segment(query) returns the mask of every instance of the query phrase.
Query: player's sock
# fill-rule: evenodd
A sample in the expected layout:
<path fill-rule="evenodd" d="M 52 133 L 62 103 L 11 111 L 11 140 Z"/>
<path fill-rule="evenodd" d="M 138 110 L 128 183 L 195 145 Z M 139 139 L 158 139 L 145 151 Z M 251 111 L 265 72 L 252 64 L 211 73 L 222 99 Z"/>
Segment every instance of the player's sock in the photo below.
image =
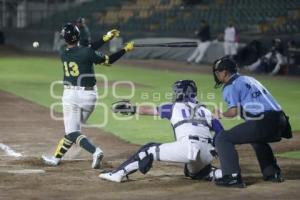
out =
<path fill-rule="evenodd" d="M 73 142 L 69 140 L 65 137 L 63 138 L 62 138 L 58 144 L 54 155 L 56 157 L 54 158 L 58 158 L 61 159 L 64 155 L 70 148 L 72 146 Z"/>
<path fill-rule="evenodd" d="M 87 151 L 92 154 L 96 151 L 96 149 L 95 145 L 94 145 L 87 139 L 85 135 L 83 135 L 79 132 L 73 132 L 67 135 L 70 140 L 78 145 Z"/>
<path fill-rule="evenodd" d="M 83 136 L 78 138 L 76 143 L 81 147 L 87 151 L 92 154 L 96 151 L 96 149 L 95 145 L 92 144 L 86 137 L 87 136 L 82 135 L 80 136 Z"/>

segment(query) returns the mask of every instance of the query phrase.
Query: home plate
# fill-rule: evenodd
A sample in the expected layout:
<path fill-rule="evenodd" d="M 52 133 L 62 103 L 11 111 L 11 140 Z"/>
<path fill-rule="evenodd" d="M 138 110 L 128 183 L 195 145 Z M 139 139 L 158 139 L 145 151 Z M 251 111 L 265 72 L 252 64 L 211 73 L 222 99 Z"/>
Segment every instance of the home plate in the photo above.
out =
<path fill-rule="evenodd" d="M 8 170 L 3 172 L 14 174 L 34 174 L 45 173 L 45 170 L 37 169 L 22 169 L 18 170 Z"/>

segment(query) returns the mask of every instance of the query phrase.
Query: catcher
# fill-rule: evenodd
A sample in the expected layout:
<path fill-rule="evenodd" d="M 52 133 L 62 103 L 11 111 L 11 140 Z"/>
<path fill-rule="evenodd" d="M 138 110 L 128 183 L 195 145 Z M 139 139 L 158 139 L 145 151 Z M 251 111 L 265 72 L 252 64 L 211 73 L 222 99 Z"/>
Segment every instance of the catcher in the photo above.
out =
<path fill-rule="evenodd" d="M 81 124 L 86 122 L 93 111 L 97 100 L 97 90 L 93 64 L 97 64 L 110 65 L 122 57 L 127 52 L 133 50 L 133 42 L 127 43 L 125 47 L 119 51 L 109 56 L 96 51 L 98 49 L 106 42 L 119 35 L 119 31 L 114 29 L 110 31 L 100 39 L 87 47 L 79 45 L 80 36 L 80 32 L 77 26 L 70 23 L 68 23 L 62 29 L 61 33 L 68 47 L 61 49 L 60 54 L 64 75 L 64 89 L 62 101 L 63 105 L 65 136 L 60 141 L 57 146 L 54 156 L 52 157 L 43 156 L 42 159 L 45 164 L 55 166 L 59 164 L 63 156 L 69 149 L 75 143 L 87 151 L 92 154 L 92 168 L 100 168 L 101 161 L 103 157 L 103 151 L 98 147 L 91 143 L 87 137 L 81 133 Z"/>
<path fill-rule="evenodd" d="M 129 101 L 120 101 L 113 104 L 113 112 L 120 113 L 126 115 L 132 114 L 147 115 L 157 115 L 164 119 L 169 119 L 174 130 L 175 142 L 161 144 L 159 143 L 149 143 L 143 146 L 133 155 L 116 169 L 110 172 L 102 173 L 98 176 L 102 179 L 115 182 L 121 182 L 124 177 L 139 170 L 141 173 L 146 174 L 152 167 L 153 160 L 184 163 L 184 172 L 185 176 L 194 179 L 211 180 L 222 176 L 221 170 L 212 167 L 211 163 L 214 157 L 213 136 L 209 130 L 214 130 L 216 134 L 224 129 L 217 119 L 213 119 L 211 113 L 204 105 L 198 104 L 196 99 L 197 93 L 197 88 L 195 82 L 191 80 L 180 80 L 173 84 L 174 101 L 172 103 L 164 104 L 156 108 L 149 106 L 141 106 L 137 107 L 132 105 Z"/>

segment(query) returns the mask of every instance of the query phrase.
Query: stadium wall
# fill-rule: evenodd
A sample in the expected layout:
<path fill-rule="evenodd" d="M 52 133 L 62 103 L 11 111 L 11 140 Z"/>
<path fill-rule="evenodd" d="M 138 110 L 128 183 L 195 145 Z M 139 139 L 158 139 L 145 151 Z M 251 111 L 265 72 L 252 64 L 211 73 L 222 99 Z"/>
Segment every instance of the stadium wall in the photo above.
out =
<path fill-rule="evenodd" d="M 50 31 L 36 31 L 32 30 L 10 29 L 12 30 L 7 29 L 5 32 L 5 38 L 6 44 L 15 46 L 22 49 L 32 51 L 36 51 L 53 52 L 54 32 Z M 142 48 L 137 48 L 132 52 L 126 55 L 125 58 L 130 59 L 162 59 L 184 61 L 193 53 L 195 47 L 182 47 L 178 48 L 160 47 L 144 47 Z M 206 53 L 203 58 L 203 62 L 208 63 L 212 63 L 215 59 L 220 57 L 224 55 L 223 42 L 213 41 L 212 42 Z M 149 44 L 169 42 L 194 42 L 198 41 L 194 39 L 176 38 L 139 38 L 133 39 L 136 44 Z M 38 49 L 34 49 L 32 45 L 33 41 L 38 41 L 40 45 Z M 108 51 L 105 48 L 104 51 Z"/>

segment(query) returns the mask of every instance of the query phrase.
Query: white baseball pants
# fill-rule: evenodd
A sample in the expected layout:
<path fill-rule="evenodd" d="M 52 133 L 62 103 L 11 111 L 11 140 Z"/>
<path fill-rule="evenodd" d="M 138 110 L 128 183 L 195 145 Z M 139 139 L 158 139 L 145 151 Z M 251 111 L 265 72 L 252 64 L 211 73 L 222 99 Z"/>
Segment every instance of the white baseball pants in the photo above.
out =
<path fill-rule="evenodd" d="M 85 123 L 93 111 L 97 100 L 97 91 L 95 90 L 91 90 L 69 89 L 64 89 L 62 101 L 63 103 L 63 109 L 64 121 L 65 133 L 67 134 L 78 131 L 81 131 L 81 127 L 82 123 Z"/>

